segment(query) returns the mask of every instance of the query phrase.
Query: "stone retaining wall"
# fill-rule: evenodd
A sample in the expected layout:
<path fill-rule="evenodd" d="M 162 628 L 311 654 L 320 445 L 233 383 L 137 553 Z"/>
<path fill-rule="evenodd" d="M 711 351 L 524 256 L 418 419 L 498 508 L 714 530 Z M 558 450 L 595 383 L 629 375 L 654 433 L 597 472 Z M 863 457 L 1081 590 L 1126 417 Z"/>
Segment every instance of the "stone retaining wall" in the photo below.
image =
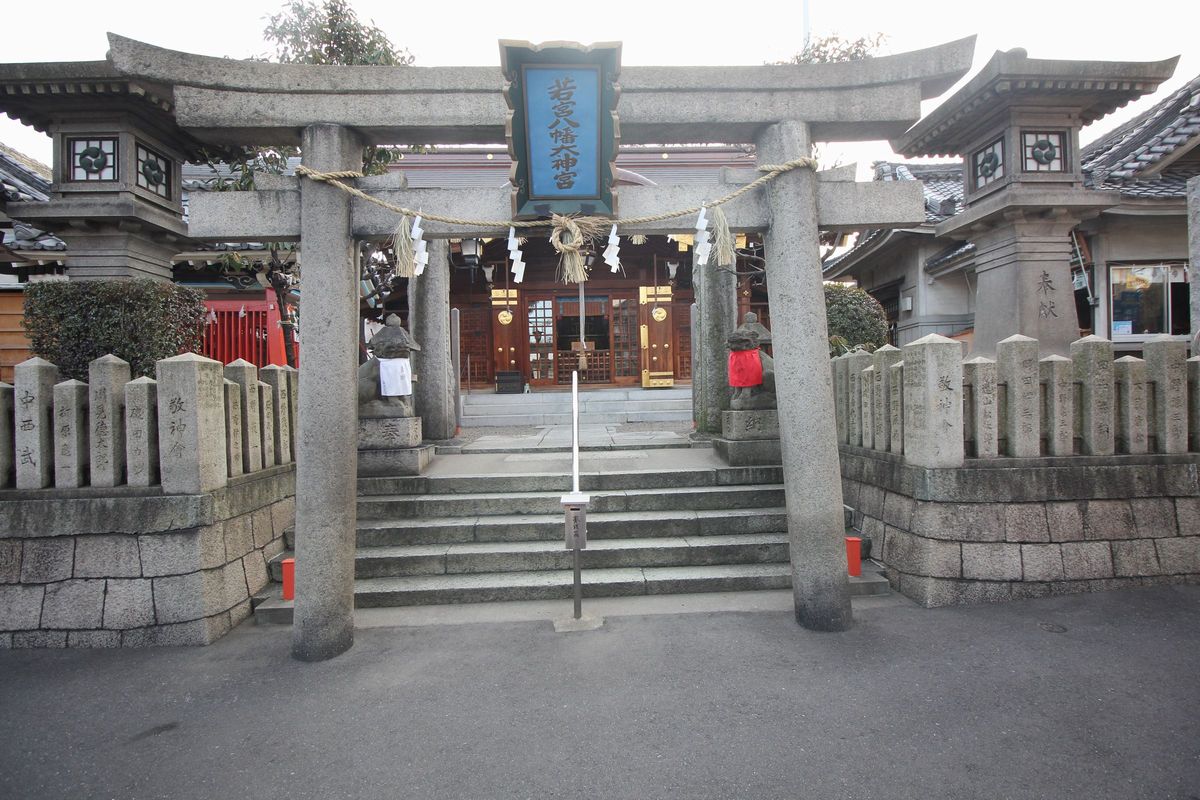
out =
<path fill-rule="evenodd" d="M 842 445 L 843 497 L 885 568 L 892 587 L 925 606 L 985 602 L 1167 583 L 1200 583 L 1200 482 L 1195 456 L 1158 455 L 1016 459 L 969 459 L 959 468 L 920 468 L 905 463 L 900 456 Z"/>
<path fill-rule="evenodd" d="M 57 366 L 36 357 L 15 367 L 15 387 L 0 382 L 0 647 L 97 647 L 208 644 L 250 615 L 250 598 L 267 583 L 267 561 L 283 550 L 282 532 L 294 522 L 295 469 L 293 464 L 298 372 L 286 367 L 258 367 L 240 360 L 228 365 L 190 353 L 156 363 L 156 378 L 131 379 L 129 364 L 110 355 L 91 362 L 88 383 L 61 380 Z"/>
<path fill-rule="evenodd" d="M 4 492 L 0 508 L 0 647 L 105 647 L 209 644 L 251 614 L 250 598 L 268 583 L 267 562 L 284 549 L 283 531 L 294 524 L 294 466 L 285 465 L 230 479 L 228 486 L 199 495 L 164 495 L 161 490 L 126 487 L 104 490 L 35 490 Z"/>

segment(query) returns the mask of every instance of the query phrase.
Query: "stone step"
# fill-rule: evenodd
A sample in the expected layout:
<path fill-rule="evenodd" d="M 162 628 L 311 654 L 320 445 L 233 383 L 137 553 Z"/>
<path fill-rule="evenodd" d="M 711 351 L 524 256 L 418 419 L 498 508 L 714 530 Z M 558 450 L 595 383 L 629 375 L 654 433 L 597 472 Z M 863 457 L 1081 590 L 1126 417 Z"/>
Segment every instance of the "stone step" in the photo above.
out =
<path fill-rule="evenodd" d="M 578 394 L 581 406 L 599 402 L 660 402 L 670 400 L 690 402 L 692 395 L 691 386 L 647 390 L 637 387 L 594 389 L 581 389 Z M 523 402 L 570 407 L 572 394 L 569 388 L 562 391 L 534 391 L 520 395 L 474 392 L 462 394 L 463 408 L 514 405 Z"/>
<path fill-rule="evenodd" d="M 527 492 L 567 492 L 572 481 L 568 475 L 559 473 L 503 474 L 489 473 L 473 475 L 395 477 L 366 477 L 358 479 L 358 496 L 406 494 L 453 494 Z M 581 479 L 581 489 L 586 492 L 594 492 L 635 489 L 672 489 L 686 487 L 720 487 L 753 484 L 780 484 L 783 470 L 779 467 L 738 467 L 679 469 L 667 472 L 659 470 L 631 470 L 615 473 L 588 473 L 585 466 Z"/>
<path fill-rule="evenodd" d="M 359 548 L 405 545 L 447 544 L 477 542 L 562 541 L 564 534 L 564 515 L 560 508 L 556 513 L 545 514 L 432 517 L 416 519 L 359 520 L 356 539 Z M 782 506 L 740 509 L 674 510 L 634 512 L 589 512 L 587 519 L 588 537 L 594 540 L 640 538 L 713 536 L 723 534 L 749 534 L 786 531 L 786 512 Z"/>
<path fill-rule="evenodd" d="M 396 577 L 443 574 L 469 574 L 572 569 L 572 553 L 564 547 L 561 538 L 554 541 L 503 541 L 451 544 L 361 547 L 356 552 L 355 578 Z M 764 563 L 780 563 L 788 560 L 787 535 L 782 533 L 591 540 L 582 554 L 583 569 Z M 282 581 L 282 560 L 293 555 L 284 552 L 270 562 L 272 580 Z"/>
<path fill-rule="evenodd" d="M 365 520 L 529 514 L 533 515 L 562 513 L 561 492 L 540 492 L 476 493 L 404 495 L 371 495 L 358 498 L 358 519 Z M 588 514 L 614 512 L 640 512 L 679 509 L 709 510 L 714 509 L 742 509 L 781 506 L 784 502 L 783 486 L 778 485 L 754 485 L 682 487 L 666 491 L 656 488 L 593 493 L 588 508 Z"/>
<path fill-rule="evenodd" d="M 485 415 L 463 415 L 462 427 L 541 427 L 573 424 L 570 410 L 560 411 L 531 412 L 527 409 L 514 409 L 509 413 L 489 413 Z M 685 410 L 640 410 L 597 412 L 580 412 L 580 425 L 603 424 L 615 424 L 639 422 L 666 422 L 675 423 L 692 421 L 690 401 Z"/>
<path fill-rule="evenodd" d="M 541 571 L 359 579 L 355 581 L 355 604 L 357 608 L 528 600 L 569 600 L 573 591 L 573 576 L 570 570 Z M 582 573 L 583 596 L 600 597 L 781 589 L 790 588 L 791 575 L 789 563 L 702 566 L 590 569 Z M 259 623 L 291 623 L 292 602 L 280 600 L 274 589 L 272 598 L 259 605 L 254 612 Z M 885 577 L 864 568 L 863 577 L 849 579 L 851 596 L 887 594 L 889 590 Z"/>
<path fill-rule="evenodd" d="M 571 414 L 572 405 L 569 396 L 564 400 L 546 400 L 533 395 L 520 395 L 521 399 L 502 404 L 498 403 L 480 404 L 464 404 L 463 417 L 476 417 L 500 414 L 515 414 L 538 413 L 547 414 L 562 413 Z M 652 411 L 691 411 L 692 401 L 689 397 L 628 400 L 609 399 L 580 402 L 580 414 L 622 413 Z"/>

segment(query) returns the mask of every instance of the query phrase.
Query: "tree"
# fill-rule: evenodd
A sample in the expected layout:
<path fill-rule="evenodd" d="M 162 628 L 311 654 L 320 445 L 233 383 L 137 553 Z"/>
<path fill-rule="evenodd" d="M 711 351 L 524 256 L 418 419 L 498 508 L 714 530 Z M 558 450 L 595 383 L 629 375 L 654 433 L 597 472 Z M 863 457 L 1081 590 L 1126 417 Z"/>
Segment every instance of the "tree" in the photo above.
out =
<path fill-rule="evenodd" d="M 830 355 L 838 355 L 860 346 L 870 351 L 887 343 L 889 328 L 886 315 L 880 303 L 863 289 L 836 283 L 825 283 L 824 288 L 830 349 Z"/>
<path fill-rule="evenodd" d="M 816 64 L 846 62 L 866 59 L 874 57 L 886 38 L 885 34 L 877 32 L 851 40 L 836 33 L 810 40 L 801 52 L 794 55 L 788 60 L 775 63 L 782 64 Z"/>
<path fill-rule="evenodd" d="M 332 65 L 407 66 L 416 60 L 407 49 L 396 47 L 384 32 L 373 23 L 362 23 L 347 0 L 324 0 L 319 3 L 308 0 L 291 0 L 280 13 L 269 16 L 263 37 L 274 44 L 276 59 L 281 63 Z"/>

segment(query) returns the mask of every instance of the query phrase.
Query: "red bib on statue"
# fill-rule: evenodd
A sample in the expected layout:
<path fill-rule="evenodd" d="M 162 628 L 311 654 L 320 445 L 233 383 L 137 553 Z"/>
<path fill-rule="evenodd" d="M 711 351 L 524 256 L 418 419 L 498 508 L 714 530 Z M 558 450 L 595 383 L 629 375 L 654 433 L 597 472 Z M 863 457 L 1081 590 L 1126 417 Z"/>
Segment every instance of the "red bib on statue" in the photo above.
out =
<path fill-rule="evenodd" d="M 761 385 L 763 381 L 763 370 L 758 348 L 752 350 L 736 351 L 730 351 L 728 367 L 730 387 L 752 387 Z"/>

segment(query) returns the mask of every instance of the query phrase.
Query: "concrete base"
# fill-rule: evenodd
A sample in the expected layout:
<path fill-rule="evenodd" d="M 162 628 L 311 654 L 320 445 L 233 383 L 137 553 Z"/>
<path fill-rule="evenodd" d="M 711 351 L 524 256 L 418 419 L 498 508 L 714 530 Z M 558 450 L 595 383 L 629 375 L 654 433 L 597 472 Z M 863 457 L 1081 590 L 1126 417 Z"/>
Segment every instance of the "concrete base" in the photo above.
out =
<path fill-rule="evenodd" d="M 722 437 L 713 437 L 712 444 L 718 455 L 732 466 L 778 465 L 782 463 L 779 427 L 778 410 L 732 410 L 722 412 Z"/>
<path fill-rule="evenodd" d="M 435 457 L 435 445 L 387 449 L 360 449 L 358 453 L 358 465 L 357 476 L 362 477 L 412 476 L 422 474 Z"/>
<path fill-rule="evenodd" d="M 722 437 L 712 439 L 713 450 L 730 466 L 751 466 L 780 465 L 782 461 L 780 439 L 768 439 L 737 441 Z"/>
<path fill-rule="evenodd" d="M 773 409 L 765 410 L 732 410 L 722 412 L 722 438 L 737 441 L 779 439 L 779 430 L 778 411 Z"/>
<path fill-rule="evenodd" d="M 422 440 L 422 421 L 420 417 L 390 417 L 386 418 L 360 418 L 358 424 L 358 450 L 390 450 L 420 447 Z"/>

